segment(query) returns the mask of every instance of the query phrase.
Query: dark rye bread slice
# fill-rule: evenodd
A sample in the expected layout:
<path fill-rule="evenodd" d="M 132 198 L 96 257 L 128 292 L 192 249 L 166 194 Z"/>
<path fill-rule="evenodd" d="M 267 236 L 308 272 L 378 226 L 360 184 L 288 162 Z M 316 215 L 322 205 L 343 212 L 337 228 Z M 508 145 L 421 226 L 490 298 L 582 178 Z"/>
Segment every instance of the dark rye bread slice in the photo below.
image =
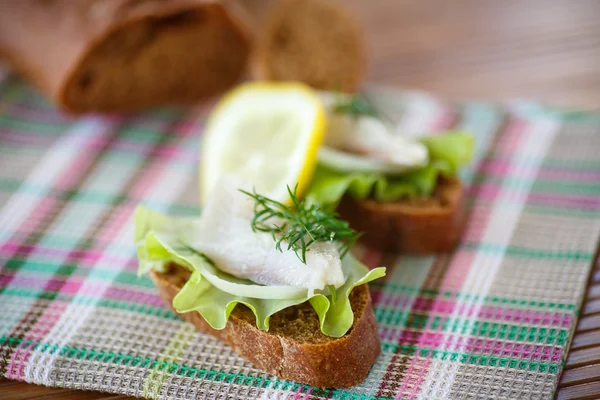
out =
<path fill-rule="evenodd" d="M 466 220 L 466 211 L 463 186 L 458 179 L 440 179 L 431 197 L 426 197 L 387 203 L 374 201 L 373 199 L 359 200 L 349 195 L 344 196 L 337 210 L 342 218 L 348 221 L 353 228 L 363 233 L 362 239 L 365 244 L 382 251 L 405 252 L 410 253 L 423 254 L 452 251 L 462 236 Z"/>
<path fill-rule="evenodd" d="M 269 331 L 265 332 L 256 327 L 254 314 L 245 306 L 238 304 L 233 311 L 224 330 L 215 330 L 196 312 L 185 313 L 180 315 L 199 329 L 222 340 L 234 349 L 238 354 L 251 362 L 254 366 L 278 377 L 321 388 L 341 388 L 354 386 L 364 380 L 370 368 L 380 354 L 380 340 L 367 286 L 363 285 L 356 288 L 351 292 L 350 299 L 354 317 L 354 324 L 346 335 L 340 338 L 328 337 L 320 332 L 318 317 L 310 304 L 306 303 L 280 311 L 271 317 Z M 189 278 L 190 273 L 180 265 L 171 264 L 166 273 L 151 272 L 150 275 L 165 302 L 172 308 L 172 300 Z"/>
<path fill-rule="evenodd" d="M 325 90 L 340 90 L 346 92 L 355 92 L 363 78 L 366 61 L 365 46 L 362 33 L 356 21 L 344 10 L 342 5 L 328 0 L 282 0 L 270 8 L 259 31 L 252 57 L 251 68 L 254 76 L 259 79 L 283 81 L 301 81 L 315 88 Z"/>
<path fill-rule="evenodd" d="M 235 83 L 245 71 L 250 50 L 249 36 L 239 9 L 234 1 L 218 0 L 171 0 L 167 1 L 147 0 L 20 0 L 16 1 L 0 1 L 0 50 L 11 64 L 31 80 L 62 108 L 73 113 L 96 112 L 129 112 L 165 104 L 182 104 L 195 102 L 223 91 Z"/>

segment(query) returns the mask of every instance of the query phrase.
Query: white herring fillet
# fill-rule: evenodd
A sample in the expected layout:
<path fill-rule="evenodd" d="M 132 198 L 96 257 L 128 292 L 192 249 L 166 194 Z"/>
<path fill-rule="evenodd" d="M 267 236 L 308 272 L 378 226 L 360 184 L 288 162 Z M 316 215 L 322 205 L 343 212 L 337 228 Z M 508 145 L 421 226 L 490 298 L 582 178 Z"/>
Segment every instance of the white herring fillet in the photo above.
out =
<path fill-rule="evenodd" d="M 319 160 L 324 164 L 338 169 L 365 172 L 399 173 L 427 165 L 428 161 L 428 155 L 427 148 L 421 143 L 410 139 L 400 134 L 396 134 L 378 118 L 361 115 L 351 115 L 335 112 L 333 109 L 339 96 L 347 102 L 351 97 L 345 95 L 335 95 L 324 92 L 320 95 L 328 110 L 328 126 L 325 144 L 322 148 Z"/>
<path fill-rule="evenodd" d="M 311 245 L 306 255 L 306 264 L 302 263 L 293 250 L 287 250 L 287 243 L 282 243 L 282 252 L 275 248 L 275 241 L 269 232 L 253 232 L 251 225 L 254 200 L 237 189 L 241 185 L 236 185 L 230 180 L 221 179 L 213 191 L 202 213 L 199 229 L 200 235 L 192 246 L 212 259 L 219 269 L 232 275 L 265 285 L 284 285 L 307 289 L 311 292 L 324 289 L 327 285 L 342 286 L 345 281 L 342 270 L 339 252 L 334 244 L 329 242 L 318 242 Z"/>
<path fill-rule="evenodd" d="M 426 165 L 428 160 L 427 149 L 420 143 L 413 141 L 401 135 L 395 135 L 378 119 L 368 116 L 355 116 L 340 114 L 334 112 L 329 114 L 329 127 L 327 132 L 326 141 L 327 146 L 345 150 L 362 155 L 371 156 L 390 164 L 410 167 Z"/>

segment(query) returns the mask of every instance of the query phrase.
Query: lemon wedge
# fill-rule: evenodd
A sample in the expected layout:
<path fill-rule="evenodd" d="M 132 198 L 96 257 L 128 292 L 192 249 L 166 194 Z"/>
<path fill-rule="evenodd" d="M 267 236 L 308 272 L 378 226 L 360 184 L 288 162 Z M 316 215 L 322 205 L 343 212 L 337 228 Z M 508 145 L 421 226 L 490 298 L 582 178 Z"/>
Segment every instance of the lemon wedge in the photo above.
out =
<path fill-rule="evenodd" d="M 297 184 L 297 195 L 302 197 L 310 183 L 317 161 L 318 150 L 324 139 L 326 128 L 326 111 L 316 92 L 301 83 L 285 83 L 255 82 L 241 85 L 227 94 L 216 106 L 208 120 L 202 145 L 200 161 L 200 198 L 202 204 L 206 204 L 208 197 L 222 175 L 234 175 L 260 194 L 283 203 L 290 203 L 287 186 L 293 189 Z"/>

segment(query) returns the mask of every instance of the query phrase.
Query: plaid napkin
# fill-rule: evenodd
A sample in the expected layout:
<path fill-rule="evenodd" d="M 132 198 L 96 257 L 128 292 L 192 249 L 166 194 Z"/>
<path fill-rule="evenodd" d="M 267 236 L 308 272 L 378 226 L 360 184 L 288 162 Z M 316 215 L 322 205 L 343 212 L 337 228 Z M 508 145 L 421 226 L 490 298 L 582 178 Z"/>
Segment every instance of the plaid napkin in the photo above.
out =
<path fill-rule="evenodd" d="M 226 346 L 183 322 L 163 305 L 149 279 L 136 277 L 132 211 L 141 200 L 157 210 L 178 214 L 197 214 L 196 167 L 205 109 L 168 110 L 127 118 L 89 116 L 73 120 L 59 114 L 30 88 L 14 78 L 5 78 L 0 91 L 0 377 L 52 386 L 97 390 L 150 398 L 181 399 L 198 398 L 383 399 L 552 398 L 573 333 L 600 229 L 600 118 L 592 115 L 564 115 L 526 103 L 514 103 L 502 108 L 480 103 L 446 104 L 424 94 L 377 91 L 372 97 L 409 133 L 455 128 L 471 131 L 477 137 L 477 159 L 463 177 L 469 184 L 470 220 L 462 243 L 454 254 L 425 257 L 383 254 L 361 247 L 356 252 L 369 266 L 387 265 L 388 277 L 370 285 L 383 351 L 364 383 L 347 390 L 323 390 L 276 378 L 254 368 Z"/>

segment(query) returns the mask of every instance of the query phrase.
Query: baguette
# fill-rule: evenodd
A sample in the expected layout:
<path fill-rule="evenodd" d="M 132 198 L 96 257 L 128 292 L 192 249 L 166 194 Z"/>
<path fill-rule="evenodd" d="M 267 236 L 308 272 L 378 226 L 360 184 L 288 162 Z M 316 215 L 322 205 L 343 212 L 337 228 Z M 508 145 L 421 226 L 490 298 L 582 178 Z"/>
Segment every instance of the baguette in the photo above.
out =
<path fill-rule="evenodd" d="M 166 1 L 144 0 L 56 0 L 52 1 L 32 0 L 9 1 L 0 0 L 0 52 L 6 56 L 7 60 L 65 110 L 74 113 L 97 112 L 129 112 L 166 104 L 185 104 L 195 102 L 219 93 L 235 83 L 245 71 L 250 50 L 248 30 L 235 3 L 224 0 L 174 0 Z"/>
<path fill-rule="evenodd" d="M 327 0 L 282 0 L 268 10 L 258 34 L 252 57 L 251 70 L 255 78 L 265 80 L 290 81 L 301 81 L 317 89 L 355 92 L 363 78 L 366 61 L 365 46 L 361 31 L 355 20 L 339 5 Z"/>
<path fill-rule="evenodd" d="M 457 178 L 450 179 L 440 179 L 433 194 L 429 197 L 386 203 L 378 202 L 373 199 L 359 200 L 347 194 L 342 198 L 337 210 L 341 218 L 347 220 L 354 229 L 364 233 L 361 239 L 367 245 L 382 251 L 404 252 L 418 254 L 423 254 L 452 251 L 462 236 L 466 220 L 466 211 L 463 186 Z"/>
<path fill-rule="evenodd" d="M 263 331 L 256 327 L 254 314 L 242 304 L 238 304 L 232 312 L 225 328 L 221 330 L 212 329 L 198 312 L 190 312 L 179 315 L 199 329 L 220 339 L 232 347 L 238 354 L 251 362 L 254 366 L 278 377 L 321 388 L 337 388 L 350 387 L 363 381 L 380 352 L 380 340 L 368 289 L 365 284 L 354 289 L 349 296 L 354 314 L 354 322 L 349 332 L 341 338 L 328 337 L 320 332 L 318 316 L 308 303 L 282 310 L 271 317 L 269 332 Z M 190 273 L 184 268 L 171 263 L 165 273 L 151 272 L 150 275 L 164 301 L 172 308 L 172 300 L 189 278 Z"/>

